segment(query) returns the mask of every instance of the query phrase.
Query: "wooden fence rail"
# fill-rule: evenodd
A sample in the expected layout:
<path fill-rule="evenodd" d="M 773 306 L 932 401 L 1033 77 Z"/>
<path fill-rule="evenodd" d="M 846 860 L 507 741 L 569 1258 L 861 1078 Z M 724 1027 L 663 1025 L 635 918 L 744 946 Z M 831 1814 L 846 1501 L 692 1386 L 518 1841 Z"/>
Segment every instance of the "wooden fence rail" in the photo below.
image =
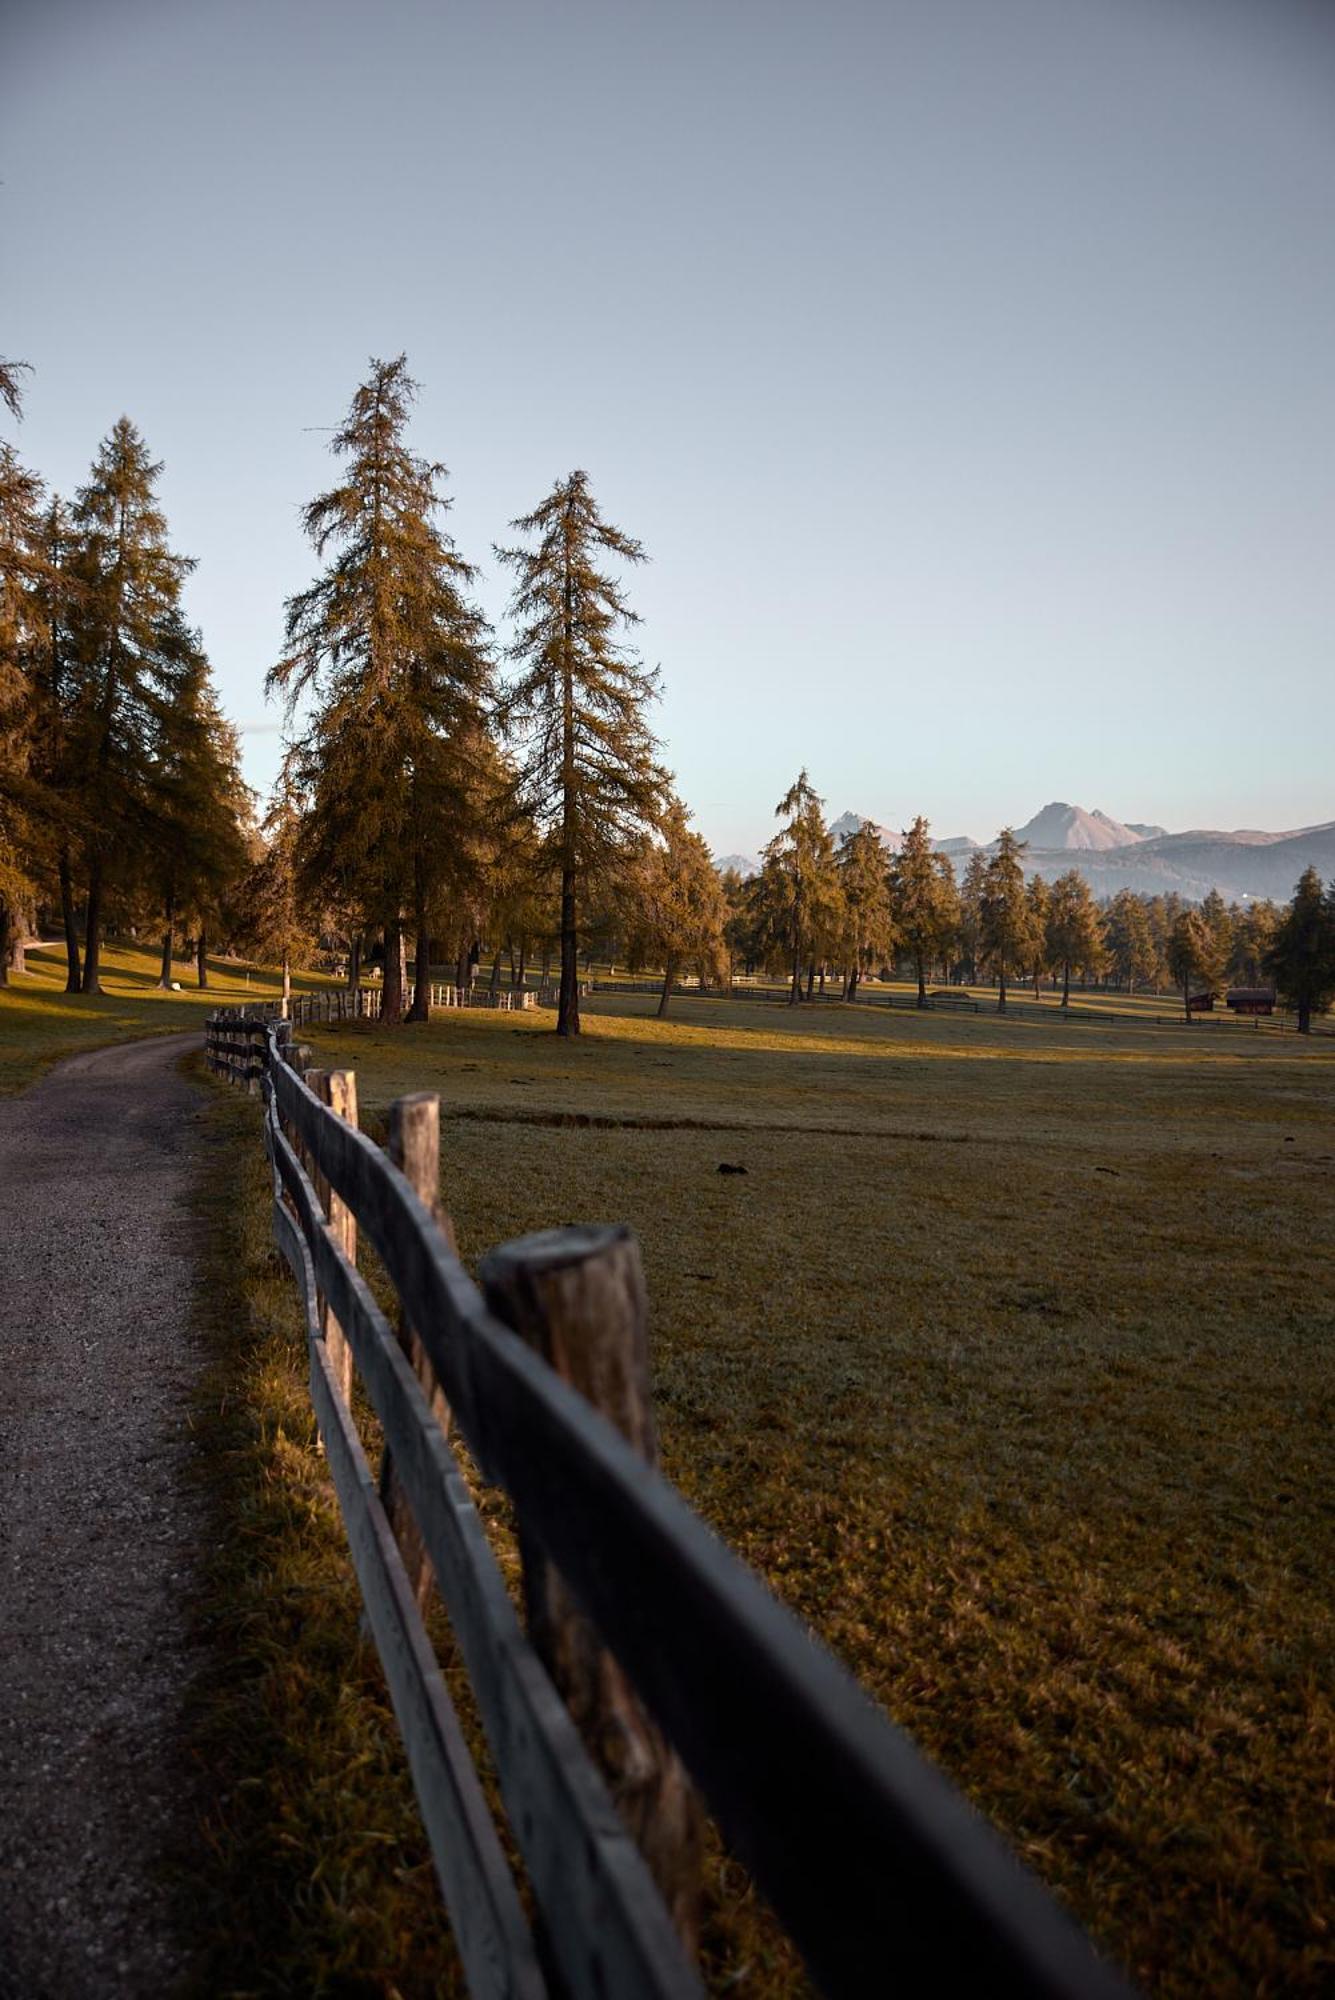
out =
<path fill-rule="evenodd" d="M 404 1128 L 436 1130 L 421 1098 L 403 1100 L 390 1118 L 406 1173 L 356 1128 L 352 1081 L 307 1071 L 290 1023 L 224 1015 L 209 1021 L 209 1061 L 233 1080 L 261 1086 L 274 1192 L 273 1231 L 304 1302 L 313 1402 L 445 1900 L 473 1993 L 481 1995 L 699 1996 L 691 1946 L 699 1817 L 676 1753 L 801 1949 L 818 1984 L 830 1995 L 970 1993 L 1103 2000 L 1128 1992 L 1045 1891 L 820 1644 L 713 1535 L 653 1467 L 639 1249 L 625 1228 L 552 1230 L 504 1247 L 483 1261 L 481 1291 L 460 1264 L 438 1205 L 439 1153 L 403 1145 Z M 418 1609 L 432 1576 L 449 1615 L 479 1708 L 514 1843 L 523 1859 L 539 1920 L 531 1933 Z M 529 1619 L 521 1626 L 449 1439 L 456 1430 L 485 1479 L 509 1493 L 519 1527 Z M 387 1461 L 377 1482 L 349 1409 L 352 1363 L 383 1426 Z M 355 1266 L 357 1228 L 372 1243 L 400 1304 L 394 1328 Z"/>

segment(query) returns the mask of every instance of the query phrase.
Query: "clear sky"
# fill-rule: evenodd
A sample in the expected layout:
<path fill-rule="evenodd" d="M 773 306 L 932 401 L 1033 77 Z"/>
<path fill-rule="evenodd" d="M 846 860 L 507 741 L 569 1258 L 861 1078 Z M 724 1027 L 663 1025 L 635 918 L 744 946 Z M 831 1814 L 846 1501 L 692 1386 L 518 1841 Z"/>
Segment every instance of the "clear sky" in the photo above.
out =
<path fill-rule="evenodd" d="M 405 351 L 423 387 L 413 442 L 449 466 L 456 540 L 484 569 L 482 602 L 501 621 L 507 592 L 489 549 L 564 473 L 583 465 L 609 517 L 643 540 L 653 562 L 632 579 L 643 653 L 664 670 L 659 728 L 682 791 L 716 850 L 755 849 L 803 762 L 831 808 L 983 838 L 1055 797 L 1167 825 L 1295 827 L 1335 815 L 1335 7 L 1288 0 L 365 0 L 0 0 L 0 353 L 35 363 L 19 448 L 60 491 L 73 491 L 117 415 L 128 412 L 167 467 L 161 485 L 175 545 L 200 560 L 188 594 L 256 784 L 272 778 L 281 744 L 261 679 L 280 649 L 283 601 L 314 573 L 297 511 L 331 476 L 326 444 L 371 356 Z"/>

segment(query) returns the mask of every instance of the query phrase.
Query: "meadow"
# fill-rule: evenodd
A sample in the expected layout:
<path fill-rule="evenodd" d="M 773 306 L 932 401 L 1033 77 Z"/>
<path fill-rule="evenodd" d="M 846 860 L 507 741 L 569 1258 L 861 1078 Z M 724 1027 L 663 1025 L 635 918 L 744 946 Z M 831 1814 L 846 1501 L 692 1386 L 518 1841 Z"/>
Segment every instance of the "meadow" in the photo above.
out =
<path fill-rule="evenodd" d="M 1262 1026 L 1164 1025 L 1169 1001 L 1080 1002 L 1090 1019 L 1020 1000 L 1009 1015 L 678 1000 L 660 1023 L 651 997 L 611 993 L 585 1001 L 585 1035 L 560 1042 L 548 1014 L 447 1013 L 426 1026 L 307 1031 L 322 1064 L 356 1069 L 365 1123 L 377 1130 L 394 1095 L 427 1086 L 442 1094 L 442 1194 L 469 1263 L 501 1239 L 563 1221 L 629 1220 L 642 1240 L 651 1300 L 657 1417 L 666 1472 L 1003 1831 L 1148 1995 L 1318 1994 L 1335 1974 L 1329 1784 L 1335 1757 L 1331 1343 L 1335 1319 L 1335 1046 Z M 356 1600 L 309 1419 L 294 1301 L 269 1248 L 255 1105 L 217 1089 L 197 1207 L 208 1270 L 203 1314 L 219 1358 L 196 1422 L 217 1519 L 202 1624 L 223 1643 L 198 1700 L 197 1755 L 216 1777 L 209 1827 L 217 1903 L 211 1976 L 234 1990 L 446 1991 L 452 1974 L 430 1940 L 434 1894 L 371 1656 L 358 1644 Z M 114 958 L 107 1002 L 66 1001 L 45 965 L 0 1002 L 0 1078 L 91 1038 L 200 1024 L 200 1004 L 263 996 L 260 974 L 222 967 L 210 994 L 158 995 L 149 954 Z M 778 1996 L 806 1988 L 736 1872 L 714 1859 L 707 1947 L 711 1989 Z M 255 1967 L 238 1963 L 235 1894 L 250 1895 Z"/>
<path fill-rule="evenodd" d="M 1317 1993 L 1330 1979 L 1332 1696 L 1331 1336 L 1335 1329 L 1335 1050 L 1271 1028 L 1156 1025 L 1151 1001 L 1109 1020 L 1062 1021 L 1051 1007 L 947 1016 L 873 1007 L 796 1010 L 683 999 L 661 1023 L 646 995 L 591 999 L 581 1041 L 559 1042 L 546 1016 L 454 1014 L 406 1031 L 366 1024 L 314 1038 L 321 1063 L 353 1067 L 372 1123 L 399 1092 L 429 1086 L 442 1094 L 442 1191 L 468 1261 L 502 1238 L 561 1221 L 628 1220 L 641 1235 L 652 1302 L 657 1411 L 666 1470 L 694 1504 L 825 1637 L 1149 1993 Z"/>

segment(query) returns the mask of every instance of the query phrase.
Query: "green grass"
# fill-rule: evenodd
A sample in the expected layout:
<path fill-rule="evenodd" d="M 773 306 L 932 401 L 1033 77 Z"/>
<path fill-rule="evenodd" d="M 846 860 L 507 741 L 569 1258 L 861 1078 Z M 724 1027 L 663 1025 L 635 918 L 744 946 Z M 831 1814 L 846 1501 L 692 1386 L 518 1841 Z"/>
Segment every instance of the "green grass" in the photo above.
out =
<path fill-rule="evenodd" d="M 111 947 L 104 949 L 101 996 L 66 995 L 63 947 L 36 947 L 26 954 L 28 970 L 0 991 L 0 1097 L 22 1089 L 53 1063 L 66 1056 L 125 1039 L 201 1029 L 207 1011 L 277 997 L 281 991 L 281 975 L 242 961 L 209 958 L 209 989 L 197 988 L 193 961 L 174 966 L 183 991 L 176 993 L 158 990 L 159 950 L 145 946 Z M 307 990 L 332 983 L 316 973 L 296 978 L 296 990 Z"/>
<path fill-rule="evenodd" d="M 1051 1014 L 924 1016 L 868 1008 L 802 1012 L 684 1001 L 660 1024 L 647 996 L 587 1002 L 587 1035 L 570 1045 L 550 1034 L 551 1016 L 455 1015 L 396 1033 L 368 1024 L 316 1038 L 321 1061 L 355 1067 L 372 1118 L 410 1087 L 442 1092 L 443 1192 L 468 1259 L 517 1232 L 566 1220 L 628 1219 L 642 1236 L 652 1304 L 658 1414 L 667 1470 L 691 1500 L 823 1635 L 1150 1993 L 1317 1994 L 1332 1978 L 1330 1775 L 1335 1747 L 1330 1341 L 1335 1328 L 1335 1062 L 1328 1044 L 1246 1029 L 1062 1022 Z M 777 1967 L 750 1990 L 788 1991 L 792 1977 Z"/>

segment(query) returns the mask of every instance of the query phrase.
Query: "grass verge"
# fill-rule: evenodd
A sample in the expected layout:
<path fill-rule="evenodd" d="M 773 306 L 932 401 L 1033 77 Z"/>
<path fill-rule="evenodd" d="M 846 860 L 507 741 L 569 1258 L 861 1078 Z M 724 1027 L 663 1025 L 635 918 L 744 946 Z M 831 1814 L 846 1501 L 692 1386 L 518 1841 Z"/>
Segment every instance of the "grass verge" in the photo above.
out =
<path fill-rule="evenodd" d="M 204 1809 L 201 1870 L 181 1887 L 200 1954 L 195 1992 L 212 2000 L 284 1995 L 383 1995 L 389 2000 L 420 2000 L 464 1992 L 375 1651 L 359 1634 L 359 1598 L 338 1509 L 317 1444 L 307 1385 L 305 1344 L 290 1276 L 271 1246 L 268 1182 L 255 1102 L 213 1086 L 201 1115 L 203 1165 L 191 1196 L 201 1253 L 200 1330 L 211 1358 L 194 1413 L 195 1468 L 210 1519 L 197 1621 L 204 1665 L 188 1704 L 188 1750 Z"/>

